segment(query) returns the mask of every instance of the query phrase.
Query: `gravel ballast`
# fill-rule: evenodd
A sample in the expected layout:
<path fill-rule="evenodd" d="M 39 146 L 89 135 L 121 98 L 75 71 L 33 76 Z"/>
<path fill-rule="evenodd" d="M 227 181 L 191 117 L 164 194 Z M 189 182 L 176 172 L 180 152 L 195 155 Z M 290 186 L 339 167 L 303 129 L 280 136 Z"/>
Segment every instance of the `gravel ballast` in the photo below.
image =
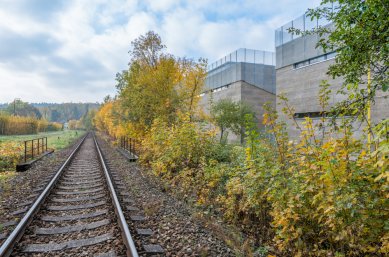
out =
<path fill-rule="evenodd" d="M 32 203 L 43 189 L 49 182 L 51 178 L 74 149 L 82 137 L 80 138 L 67 148 L 60 150 L 46 156 L 34 163 L 30 169 L 24 172 L 16 172 L 6 183 L 0 190 L 0 233 L 7 235 L 10 233 L 25 212 L 16 215 L 12 214 L 25 208 L 29 208 Z M 4 241 L 0 238 L 0 244 Z M 7 226 L 11 223 L 15 224 L 9 226 Z"/>
<path fill-rule="evenodd" d="M 160 245 L 165 252 L 162 254 L 157 254 L 153 256 L 235 256 L 232 250 L 216 234 L 209 230 L 198 220 L 192 215 L 191 208 L 174 196 L 163 191 L 158 183 L 148 172 L 143 170 L 137 163 L 130 162 L 112 146 L 104 140 L 99 139 L 99 143 L 107 160 L 109 168 L 114 175 L 115 181 L 120 184 L 118 191 L 122 194 L 121 203 L 124 206 L 130 206 L 135 208 L 123 208 L 127 219 L 135 239 L 138 249 L 143 249 L 148 248 L 148 245 Z M 136 233 L 143 229 L 152 230 L 152 235 L 147 236 Z M 131 221 L 132 216 L 138 216 L 145 218 L 141 221 Z M 140 256 L 147 256 L 144 252 L 140 251 Z M 139 209 L 139 211 L 133 211 Z"/>

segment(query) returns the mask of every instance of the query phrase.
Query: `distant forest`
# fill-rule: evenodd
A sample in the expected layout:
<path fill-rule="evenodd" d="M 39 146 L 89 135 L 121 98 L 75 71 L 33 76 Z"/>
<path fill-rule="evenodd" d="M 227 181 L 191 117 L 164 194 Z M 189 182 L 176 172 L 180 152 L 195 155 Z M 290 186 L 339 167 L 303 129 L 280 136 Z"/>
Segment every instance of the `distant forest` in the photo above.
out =
<path fill-rule="evenodd" d="M 0 104 L 0 111 L 10 114 L 14 114 L 20 116 L 30 116 L 38 118 L 43 118 L 51 122 L 59 122 L 63 123 L 72 120 L 79 120 L 87 113 L 91 110 L 99 108 L 100 104 L 96 103 L 34 103 L 30 103 L 24 102 L 20 100 L 15 100 L 17 101 L 6 104 Z"/>

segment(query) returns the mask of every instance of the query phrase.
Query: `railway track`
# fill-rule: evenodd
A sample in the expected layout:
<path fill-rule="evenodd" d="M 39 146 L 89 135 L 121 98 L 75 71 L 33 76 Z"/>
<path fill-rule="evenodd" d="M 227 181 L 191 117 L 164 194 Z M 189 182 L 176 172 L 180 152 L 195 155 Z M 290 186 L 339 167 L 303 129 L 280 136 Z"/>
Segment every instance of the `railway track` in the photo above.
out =
<path fill-rule="evenodd" d="M 83 139 L 33 203 L 32 203 L 27 212 L 0 248 L 0 256 L 98 256 L 102 257 L 117 256 L 127 256 L 138 257 L 136 248 L 116 194 L 113 180 L 107 168 L 101 151 L 93 134 L 88 134 Z"/>

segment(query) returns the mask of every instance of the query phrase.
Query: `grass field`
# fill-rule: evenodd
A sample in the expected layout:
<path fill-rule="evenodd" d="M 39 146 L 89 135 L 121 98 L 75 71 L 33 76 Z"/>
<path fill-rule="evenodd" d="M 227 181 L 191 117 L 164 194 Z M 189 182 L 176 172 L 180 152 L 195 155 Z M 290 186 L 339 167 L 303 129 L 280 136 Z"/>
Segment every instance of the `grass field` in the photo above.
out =
<path fill-rule="evenodd" d="M 43 137 L 47 137 L 48 147 L 50 149 L 59 150 L 64 148 L 71 144 L 76 139 L 85 134 L 85 131 L 77 130 L 66 130 L 64 131 L 48 132 L 31 135 L 4 136 L 0 136 L 0 171 L 10 171 L 14 170 L 16 164 L 20 162 L 23 156 L 24 146 L 22 141 L 29 140 Z"/>
<path fill-rule="evenodd" d="M 46 132 L 37 134 L 29 135 L 4 136 L 0 136 L 0 146 L 4 141 L 4 143 L 9 142 L 21 143 L 26 140 L 29 140 L 43 137 L 47 137 L 48 143 L 48 148 L 52 148 L 56 150 L 62 149 L 66 147 L 75 139 L 79 137 L 85 133 L 85 131 L 79 130 L 63 130 L 65 131 Z"/>

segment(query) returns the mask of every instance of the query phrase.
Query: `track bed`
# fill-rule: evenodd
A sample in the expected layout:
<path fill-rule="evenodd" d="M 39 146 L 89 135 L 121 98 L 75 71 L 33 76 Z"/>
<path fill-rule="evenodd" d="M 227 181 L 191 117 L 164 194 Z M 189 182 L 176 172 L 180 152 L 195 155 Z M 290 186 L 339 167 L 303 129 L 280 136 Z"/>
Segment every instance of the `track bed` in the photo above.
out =
<path fill-rule="evenodd" d="M 132 239 L 125 231 L 129 231 L 125 221 L 121 220 L 122 212 L 117 203 L 117 197 L 111 180 L 98 147 L 92 135 L 88 135 L 63 168 L 57 174 L 38 198 L 35 211 L 33 211 L 33 205 L 8 239 L 2 246 L 0 255 L 23 256 L 137 256 L 136 250 L 131 249 Z"/>

